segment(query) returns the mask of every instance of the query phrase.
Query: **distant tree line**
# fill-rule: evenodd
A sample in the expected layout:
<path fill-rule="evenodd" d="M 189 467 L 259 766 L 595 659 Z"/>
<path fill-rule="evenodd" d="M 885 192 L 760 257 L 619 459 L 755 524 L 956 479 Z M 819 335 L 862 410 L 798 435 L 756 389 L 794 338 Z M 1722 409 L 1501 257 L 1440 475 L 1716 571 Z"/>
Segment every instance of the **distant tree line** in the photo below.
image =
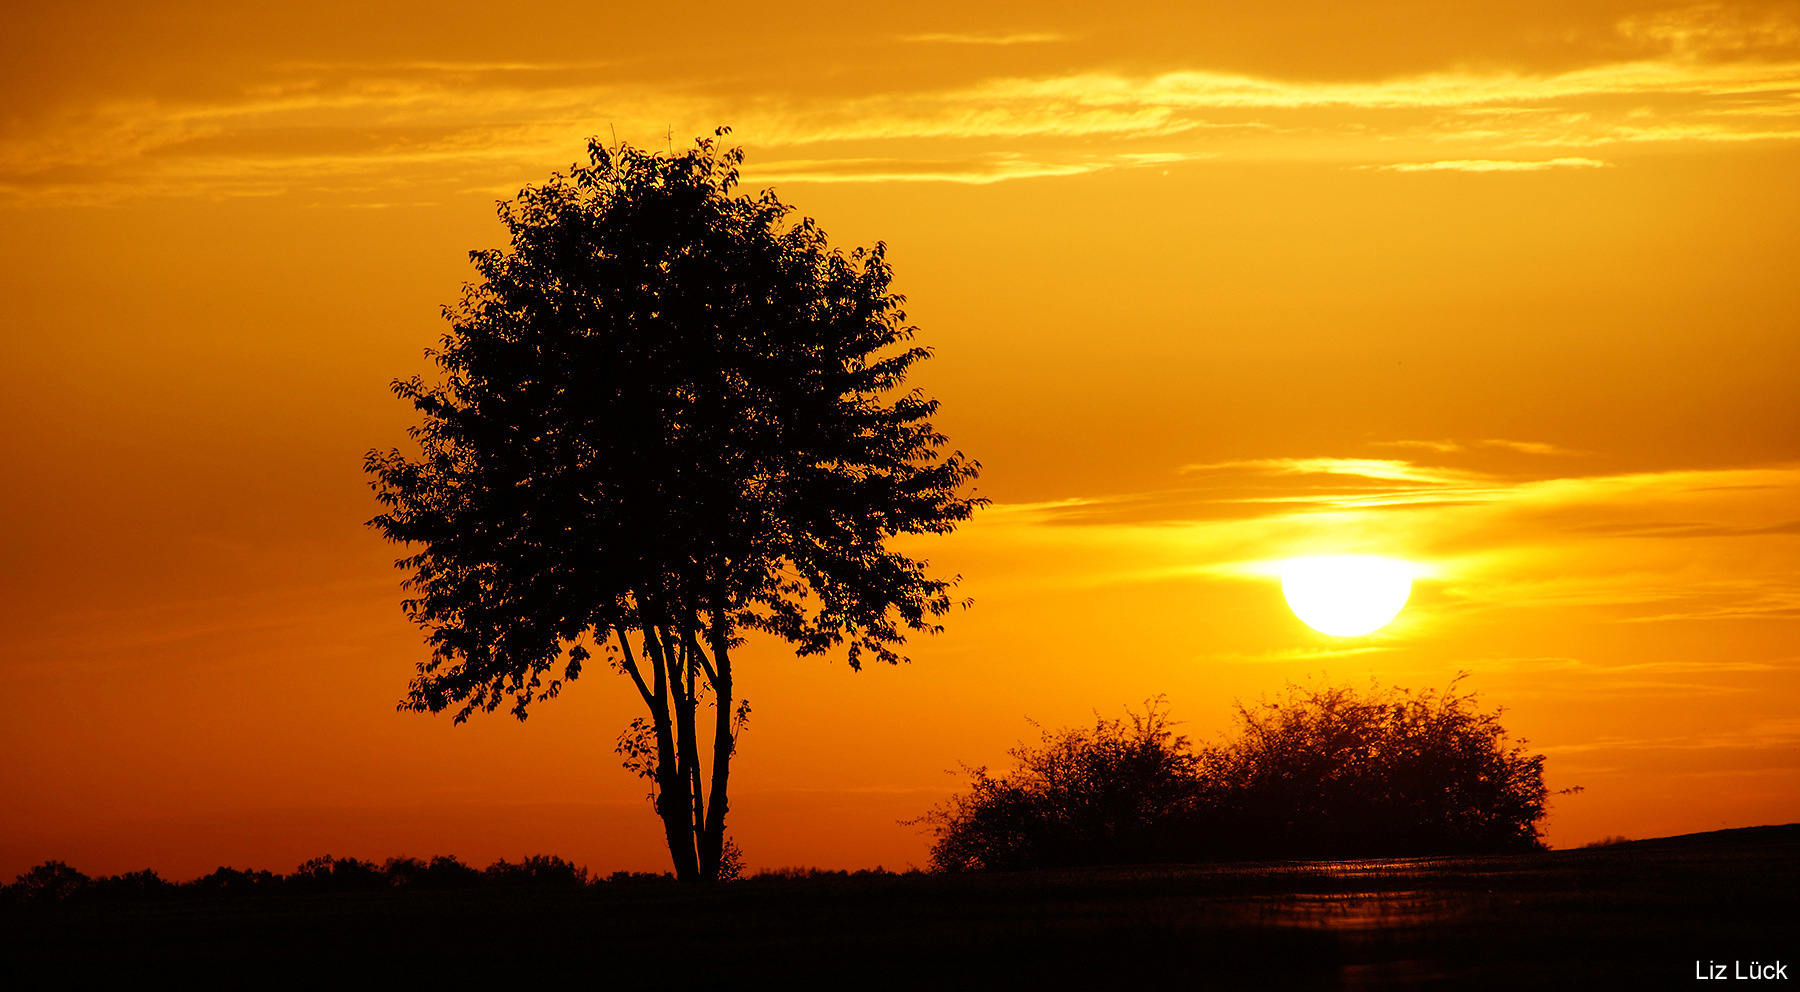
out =
<path fill-rule="evenodd" d="M 22 874 L 10 885 L 0 886 L 0 906 L 20 906 L 72 902 L 365 891 L 389 889 L 426 890 L 511 887 L 522 888 L 576 888 L 601 881 L 589 879 L 588 870 L 554 856 L 530 856 L 517 863 L 500 860 L 480 870 L 451 857 L 393 858 L 382 864 L 355 859 L 325 856 L 307 861 L 290 874 L 223 867 L 192 881 L 172 882 L 151 869 L 93 878 L 60 861 L 47 861 Z M 609 876 L 608 883 L 667 881 L 671 876 L 620 872 Z"/>
<path fill-rule="evenodd" d="M 556 856 L 536 855 L 514 862 L 499 860 L 484 869 L 472 867 L 451 856 L 390 858 L 381 864 L 352 858 L 319 857 L 306 862 L 289 874 L 221 867 L 202 877 L 183 882 L 168 881 L 151 869 L 93 878 L 60 861 L 46 861 L 19 875 L 12 884 L 0 886 L 0 909 L 38 907 L 66 904 L 117 903 L 390 891 L 519 890 L 523 891 L 629 889 L 675 883 L 674 873 L 615 872 L 601 877 Z M 760 872 L 742 881 L 766 885 L 822 880 L 863 880 L 898 876 L 879 867 L 852 872 L 795 867 Z"/>
<path fill-rule="evenodd" d="M 969 789 L 916 821 L 934 828 L 933 868 L 951 872 L 1137 863 L 1267 859 L 1330 859 L 1541 850 L 1539 823 L 1547 812 L 1542 755 L 1531 754 L 1499 724 L 1500 711 L 1485 712 L 1453 683 L 1445 692 L 1289 686 L 1283 699 L 1239 709 L 1237 734 L 1216 745 L 1197 748 L 1174 732 L 1160 698 L 1125 720 L 1098 719 L 1093 729 L 1045 731 L 1040 746 L 1013 749 L 1014 769 L 1001 776 L 976 767 Z"/>

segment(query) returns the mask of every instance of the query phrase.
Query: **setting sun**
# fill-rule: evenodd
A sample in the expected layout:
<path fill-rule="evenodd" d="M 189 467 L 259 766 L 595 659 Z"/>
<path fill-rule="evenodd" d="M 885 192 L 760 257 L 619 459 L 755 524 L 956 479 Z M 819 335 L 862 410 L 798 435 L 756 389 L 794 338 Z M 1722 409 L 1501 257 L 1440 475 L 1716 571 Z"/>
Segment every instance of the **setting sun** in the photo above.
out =
<path fill-rule="evenodd" d="M 1407 563 L 1383 557 L 1360 555 L 1335 555 L 1291 559 L 1281 564 L 1282 588 L 1291 610 L 1307 625 L 1323 633 L 1344 637 L 1366 635 L 1390 623 L 1404 606 L 1411 592 L 1412 570 Z"/>

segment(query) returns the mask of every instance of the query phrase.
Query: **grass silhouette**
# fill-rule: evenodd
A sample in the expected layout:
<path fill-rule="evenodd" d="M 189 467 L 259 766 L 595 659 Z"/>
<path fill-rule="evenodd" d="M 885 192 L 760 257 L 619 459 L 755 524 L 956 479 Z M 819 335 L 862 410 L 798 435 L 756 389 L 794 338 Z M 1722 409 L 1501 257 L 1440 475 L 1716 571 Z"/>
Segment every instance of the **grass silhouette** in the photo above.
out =
<path fill-rule="evenodd" d="M 542 873 L 535 885 L 503 872 L 467 871 L 460 886 L 414 885 L 418 863 L 397 859 L 371 871 L 387 880 L 383 888 L 293 886 L 294 873 L 262 888 L 183 884 L 137 898 L 77 888 L 56 899 L 15 900 L 0 911 L 0 964 L 15 987 L 70 987 L 177 974 L 184 983 L 279 987 L 600 981 L 617 986 L 727 980 L 759 988 L 851 982 L 862 988 L 1026 988 L 1159 981 L 1218 988 L 1359 988 L 1411 984 L 1466 988 L 1661 988 L 1690 980 L 1696 961 L 1774 960 L 1791 951 L 1797 920 L 1790 882 L 1800 871 L 1800 824 L 1607 845 L 1591 849 L 1450 858 L 1220 863 L 971 874 L 785 871 L 709 887 L 681 886 L 661 875 L 579 879 L 559 869 Z M 340 878 L 337 860 L 310 880 Z"/>

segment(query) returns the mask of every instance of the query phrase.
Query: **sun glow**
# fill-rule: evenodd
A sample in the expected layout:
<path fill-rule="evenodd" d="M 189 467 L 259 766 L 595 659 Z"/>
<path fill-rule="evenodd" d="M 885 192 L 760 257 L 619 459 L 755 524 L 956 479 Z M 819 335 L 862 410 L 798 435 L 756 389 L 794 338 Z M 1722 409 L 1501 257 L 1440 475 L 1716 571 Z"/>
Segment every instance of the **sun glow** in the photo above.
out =
<path fill-rule="evenodd" d="M 1289 559 L 1280 565 L 1283 592 L 1291 609 L 1300 620 L 1321 633 L 1345 637 L 1366 635 L 1388 624 L 1404 606 L 1410 594 L 1414 570 L 1408 563 L 1390 558 L 1362 555 L 1333 555 Z"/>

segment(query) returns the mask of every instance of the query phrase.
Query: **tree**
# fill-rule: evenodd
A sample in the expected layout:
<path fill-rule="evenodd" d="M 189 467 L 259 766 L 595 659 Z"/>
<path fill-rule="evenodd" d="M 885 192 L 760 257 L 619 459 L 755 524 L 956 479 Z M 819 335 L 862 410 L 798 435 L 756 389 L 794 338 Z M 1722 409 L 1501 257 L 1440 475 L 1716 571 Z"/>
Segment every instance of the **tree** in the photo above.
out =
<path fill-rule="evenodd" d="M 1174 735 L 1160 698 L 1147 704 L 1144 714 L 1128 713 L 1129 722 L 1098 717 L 1092 731 L 1071 728 L 1041 732 L 1041 745 L 1012 748 L 1013 772 L 996 778 L 983 768 L 972 768 L 970 788 L 915 822 L 934 824 L 938 837 L 932 851 L 933 866 L 940 871 L 1004 870 L 1180 860 L 1200 798 L 1199 758 L 1191 752 L 1187 738 Z"/>
<path fill-rule="evenodd" d="M 930 425 L 938 402 L 901 388 L 909 371 L 931 353 L 911 340 L 882 243 L 844 255 L 809 218 L 794 222 L 775 194 L 734 195 L 742 151 L 720 147 L 725 128 L 680 154 L 589 144 L 589 162 L 499 205 L 511 248 L 470 253 L 479 277 L 445 313 L 452 326 L 434 357 L 444 381 L 396 380 L 394 390 L 424 416 L 412 432 L 420 456 L 371 450 L 365 462 L 385 511 L 370 522 L 388 539 L 420 548 L 396 564 L 412 572 L 404 607 L 432 645 L 400 708 L 435 713 L 454 707 L 457 723 L 510 699 L 515 717 L 574 681 L 597 649 L 628 677 L 648 710 L 619 740 L 627 765 L 649 778 L 679 879 L 711 880 L 731 871 L 725 834 L 730 760 L 749 710 L 735 687 L 732 653 L 748 630 L 770 633 L 810 656 L 843 647 L 853 671 L 867 659 L 896 664 L 908 633 L 939 631 L 954 581 L 928 577 L 926 565 L 889 547 L 894 535 L 947 533 L 986 501 L 959 494 L 979 470 Z M 702 728 L 701 703 L 712 706 L 710 733 Z"/>
<path fill-rule="evenodd" d="M 1205 861 L 1238 858 L 1344 858 L 1529 850 L 1541 847 L 1538 825 L 1547 812 L 1542 755 L 1531 755 L 1499 725 L 1500 711 L 1485 712 L 1452 684 L 1444 693 L 1336 687 L 1305 689 L 1290 685 L 1283 699 L 1238 709 L 1237 736 L 1198 750 L 1173 732 L 1158 702 L 1126 721 L 1098 719 L 1094 729 L 1045 732 L 1041 746 L 1014 749 L 1014 770 L 999 777 L 974 768 L 971 788 L 921 818 L 936 831 L 932 864 L 944 871 L 998 870 L 1156 861 Z"/>
<path fill-rule="evenodd" d="M 1352 857 L 1454 854 L 1537 849 L 1548 795 L 1543 779 L 1544 755 L 1527 753 L 1527 741 L 1511 739 L 1499 721 L 1503 710 L 1482 711 L 1474 694 L 1457 692 L 1458 676 L 1444 692 L 1289 686 L 1284 699 L 1250 708 L 1240 705 L 1237 740 L 1205 751 L 1202 764 L 1216 811 L 1210 842 L 1233 851 L 1278 857 Z"/>

